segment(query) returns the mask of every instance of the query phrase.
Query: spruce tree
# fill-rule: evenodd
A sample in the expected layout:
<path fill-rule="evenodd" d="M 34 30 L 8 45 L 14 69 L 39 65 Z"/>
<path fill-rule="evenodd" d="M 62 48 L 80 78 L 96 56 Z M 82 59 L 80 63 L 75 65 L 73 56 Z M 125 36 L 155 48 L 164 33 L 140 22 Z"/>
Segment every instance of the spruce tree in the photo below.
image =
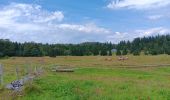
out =
<path fill-rule="evenodd" d="M 116 53 L 117 57 L 118 56 L 122 55 L 120 50 L 118 49 Z"/>

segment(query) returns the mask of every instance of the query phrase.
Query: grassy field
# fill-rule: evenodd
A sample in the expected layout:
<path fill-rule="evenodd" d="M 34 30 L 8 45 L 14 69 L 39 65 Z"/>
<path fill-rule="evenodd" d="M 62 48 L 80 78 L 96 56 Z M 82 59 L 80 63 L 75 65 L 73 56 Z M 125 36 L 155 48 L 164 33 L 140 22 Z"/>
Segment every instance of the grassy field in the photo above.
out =
<path fill-rule="evenodd" d="M 103 57 L 99 56 L 93 57 L 94 56 L 86 57 L 61 57 L 51 58 L 47 57 L 39 58 L 21 58 L 15 57 L 7 59 L 1 59 L 0 63 L 4 65 L 5 74 L 4 77 L 4 85 L 16 79 L 15 70 L 16 66 L 20 67 L 21 72 L 21 76 L 24 75 L 24 71 L 25 67 L 30 67 L 39 66 L 43 65 L 44 70 L 44 74 L 34 80 L 32 84 L 28 86 L 22 91 L 22 95 L 14 99 L 21 100 L 170 100 L 170 66 L 167 64 L 170 64 L 170 56 L 164 55 L 157 56 L 129 56 L 129 60 L 125 61 L 118 61 L 116 56 L 108 57 Z M 66 66 L 70 68 L 76 68 L 74 73 L 60 73 L 52 72 L 50 69 L 58 65 L 65 67 Z M 1 89 L 0 94 L 1 98 L 6 96 L 11 99 L 12 96 L 9 97 L 8 90 Z M 111 57 L 112 61 L 105 60 Z M 159 64 L 161 66 L 155 66 Z"/>

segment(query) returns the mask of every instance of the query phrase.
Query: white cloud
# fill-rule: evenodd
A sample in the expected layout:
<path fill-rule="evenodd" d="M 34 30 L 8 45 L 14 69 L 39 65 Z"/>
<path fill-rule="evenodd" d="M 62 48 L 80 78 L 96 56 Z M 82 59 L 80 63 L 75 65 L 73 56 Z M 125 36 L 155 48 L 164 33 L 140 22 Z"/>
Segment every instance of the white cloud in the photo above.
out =
<path fill-rule="evenodd" d="M 76 43 L 88 41 L 97 41 L 102 42 L 111 41 L 115 43 L 117 43 L 122 40 L 131 40 L 137 37 L 149 36 L 154 35 L 161 34 L 165 34 L 170 32 L 167 28 L 160 27 L 143 30 L 137 30 L 129 32 L 112 32 L 111 30 L 101 27 L 97 26 L 95 23 L 77 24 L 72 24 L 64 22 L 63 23 L 64 18 L 64 14 L 60 11 L 56 11 L 52 12 L 51 11 L 43 10 L 41 6 L 37 5 L 27 4 L 18 4 L 14 3 L 0 9 L 0 38 L 7 39 L 9 39 L 13 41 L 23 42 L 28 41 L 32 41 L 46 43 Z"/>
<path fill-rule="evenodd" d="M 30 41 L 41 42 L 46 43 L 46 42 L 50 43 L 54 43 L 58 42 L 62 43 L 69 42 L 75 42 L 94 41 L 105 41 L 105 36 L 106 34 L 110 34 L 110 30 L 100 27 L 99 27 L 93 23 L 88 23 L 83 25 L 81 24 L 75 24 L 63 23 L 64 15 L 62 11 L 58 11 L 50 12 L 52 11 L 43 10 L 41 6 L 38 5 L 14 3 L 9 5 L 8 5 L 0 9 L 0 38 L 9 39 L 13 41 L 17 41 L 21 42 Z"/>
<path fill-rule="evenodd" d="M 147 17 L 149 18 L 147 19 L 153 20 L 157 20 L 165 16 L 161 15 L 151 15 Z"/>
<path fill-rule="evenodd" d="M 110 33 L 110 31 L 104 28 L 100 28 L 95 25 L 96 24 L 90 23 L 89 24 L 83 25 L 68 24 L 62 24 L 55 26 L 62 29 L 66 29 L 69 30 L 67 29 L 74 31 L 78 31 L 88 33 L 103 33 L 101 34 L 106 33 Z"/>
<path fill-rule="evenodd" d="M 122 8 L 137 9 L 150 9 L 162 7 L 167 6 L 170 4 L 170 1 L 168 0 L 114 0 L 106 6 L 109 7 L 107 8 L 114 9 Z"/>
<path fill-rule="evenodd" d="M 128 36 L 131 36 L 132 38 L 131 33 L 128 33 L 128 32 L 114 32 L 115 33 L 110 34 L 107 36 L 107 40 L 113 42 L 113 43 L 117 43 L 123 40 L 129 40 L 129 39 L 133 39 Z M 134 38 L 134 37 L 133 37 Z"/>
<path fill-rule="evenodd" d="M 146 36 L 154 36 L 160 34 L 158 35 L 162 35 L 169 34 L 170 32 L 170 30 L 166 28 L 160 27 L 155 27 L 157 28 L 153 28 L 144 30 L 137 30 L 134 32 L 139 33 L 140 38 L 141 37 Z"/>
<path fill-rule="evenodd" d="M 113 34 L 109 34 L 107 37 L 107 39 L 115 43 L 117 43 L 123 40 L 127 40 L 125 41 L 130 40 L 131 41 L 135 38 L 139 37 L 150 36 L 163 35 L 170 34 L 170 29 L 165 28 L 161 27 L 157 27 L 155 28 L 143 29 L 137 30 L 126 32 L 116 32 Z"/>
<path fill-rule="evenodd" d="M 41 22 L 39 23 L 44 22 L 48 22 L 56 20 L 58 21 L 62 21 L 64 17 L 63 13 L 61 11 L 49 12 L 45 10 L 42 10 L 41 6 L 37 5 L 25 4 L 21 4 L 13 3 L 9 5 L 4 7 L 5 8 L 0 9 L 0 15 L 2 19 L 4 19 L 14 21 L 22 21 L 26 22 L 24 21 Z M 19 17 L 22 19 L 17 18 Z"/>

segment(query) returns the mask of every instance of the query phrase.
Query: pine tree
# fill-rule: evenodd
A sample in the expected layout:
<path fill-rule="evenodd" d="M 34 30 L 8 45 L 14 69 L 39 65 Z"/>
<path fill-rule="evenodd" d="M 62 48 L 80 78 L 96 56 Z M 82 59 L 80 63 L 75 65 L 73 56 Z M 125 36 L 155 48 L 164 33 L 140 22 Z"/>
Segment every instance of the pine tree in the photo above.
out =
<path fill-rule="evenodd" d="M 135 56 L 139 56 L 140 54 L 140 50 L 136 49 L 135 51 L 134 49 L 133 55 Z"/>
<path fill-rule="evenodd" d="M 127 49 L 125 49 L 127 48 L 123 49 L 122 54 L 123 55 L 127 55 L 128 53 Z"/>
<path fill-rule="evenodd" d="M 118 49 L 116 53 L 117 57 L 118 56 L 122 55 L 121 51 Z"/>
<path fill-rule="evenodd" d="M 109 50 L 109 56 L 112 56 L 112 52 L 113 51 Z"/>

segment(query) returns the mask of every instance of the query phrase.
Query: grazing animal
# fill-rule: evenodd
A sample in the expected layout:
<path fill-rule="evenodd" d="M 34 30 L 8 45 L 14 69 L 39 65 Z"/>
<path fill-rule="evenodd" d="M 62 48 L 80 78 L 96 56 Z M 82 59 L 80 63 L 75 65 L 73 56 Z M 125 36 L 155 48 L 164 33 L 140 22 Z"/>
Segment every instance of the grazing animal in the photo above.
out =
<path fill-rule="evenodd" d="M 119 56 L 118 59 L 120 61 L 128 60 L 130 58 L 127 57 Z"/>

